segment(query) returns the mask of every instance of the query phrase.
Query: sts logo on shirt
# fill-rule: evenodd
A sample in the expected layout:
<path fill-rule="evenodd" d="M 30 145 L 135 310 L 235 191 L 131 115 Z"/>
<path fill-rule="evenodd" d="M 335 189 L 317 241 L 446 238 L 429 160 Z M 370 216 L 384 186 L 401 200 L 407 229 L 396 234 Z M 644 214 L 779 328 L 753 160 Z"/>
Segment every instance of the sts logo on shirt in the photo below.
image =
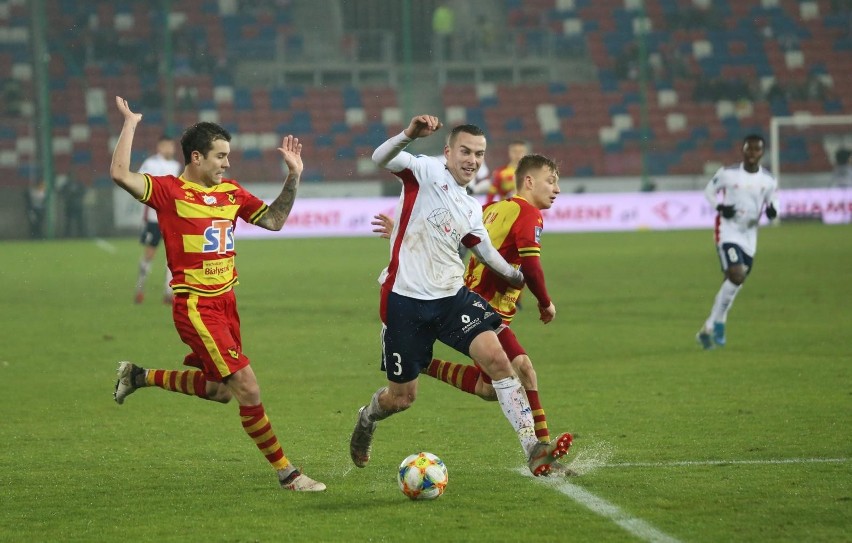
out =
<path fill-rule="evenodd" d="M 224 254 L 234 249 L 233 227 L 231 220 L 214 220 L 211 225 L 204 230 L 204 238 L 205 242 L 202 248 L 203 253 L 213 253 Z"/>

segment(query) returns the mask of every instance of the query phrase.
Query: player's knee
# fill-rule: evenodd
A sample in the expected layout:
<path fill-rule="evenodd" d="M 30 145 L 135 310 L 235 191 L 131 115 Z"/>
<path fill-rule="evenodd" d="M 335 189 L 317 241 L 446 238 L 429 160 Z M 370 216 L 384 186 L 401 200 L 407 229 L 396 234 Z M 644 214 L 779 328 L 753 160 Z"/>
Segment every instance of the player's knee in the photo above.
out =
<path fill-rule="evenodd" d="M 512 373 L 512 367 L 507 356 L 498 342 L 495 347 L 490 349 L 485 352 L 485 358 L 482 365 L 486 367 L 489 371 L 487 372 L 494 378 L 499 378 L 497 375 L 501 373 Z"/>
<path fill-rule="evenodd" d="M 537 389 L 536 382 L 537 381 L 536 374 L 531 361 L 527 355 L 522 355 L 515 358 L 512 362 L 513 369 L 524 387 L 530 389 Z"/>
<path fill-rule="evenodd" d="M 728 276 L 728 280 L 732 283 L 738 286 L 743 284 L 746 278 L 746 270 L 742 267 L 736 267 L 738 268 L 729 270 Z"/>
<path fill-rule="evenodd" d="M 389 410 L 393 412 L 398 412 L 406 410 L 413 404 L 416 399 L 416 392 L 412 391 L 407 391 L 397 394 L 389 394 L 390 405 L 388 407 Z"/>

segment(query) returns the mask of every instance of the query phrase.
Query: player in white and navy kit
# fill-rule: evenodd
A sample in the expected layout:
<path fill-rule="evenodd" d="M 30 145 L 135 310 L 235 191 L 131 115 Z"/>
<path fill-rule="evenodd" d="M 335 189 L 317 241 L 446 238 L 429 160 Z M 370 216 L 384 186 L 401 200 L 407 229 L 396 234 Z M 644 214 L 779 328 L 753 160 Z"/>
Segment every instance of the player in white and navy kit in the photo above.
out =
<path fill-rule="evenodd" d="M 777 216 L 778 203 L 776 195 L 777 183 L 773 176 L 759 164 L 764 153 L 765 141 L 760 135 L 752 134 L 743 139 L 743 163 L 720 168 L 705 189 L 705 197 L 718 212 L 715 229 L 715 239 L 725 279 L 717 294 L 709 316 L 697 335 L 697 339 L 705 349 L 726 345 L 726 318 L 734 299 L 752 268 L 754 256 L 756 252 L 758 223 L 763 212 L 771 220 Z M 722 193 L 721 203 L 717 198 Z"/>
<path fill-rule="evenodd" d="M 376 163 L 394 173 L 401 180 L 402 190 L 391 237 L 390 264 L 381 272 L 382 366 L 388 381 L 361 410 L 350 441 L 350 454 L 356 466 L 363 467 L 368 463 L 373 433 L 378 422 L 411 406 L 417 396 L 418 375 L 432 360 L 434 342 L 438 340 L 475 360 L 491 378 L 502 410 L 516 432 L 527 457 L 530 470 L 536 475 L 547 475 L 551 464 L 566 453 L 571 442 L 571 434 L 564 434 L 549 443 L 537 442 L 532 412 L 525 394 L 495 333 L 502 320 L 484 299 L 464 286 L 465 266 L 459 255 L 459 245 L 467 247 L 484 263 L 512 285 L 523 285 L 523 273 L 506 262 L 493 246 L 483 223 L 480 203 L 466 192 L 466 186 L 474 180 L 485 155 L 486 139 L 481 129 L 471 124 L 453 128 L 444 150 L 446 165 L 436 158 L 404 152 L 405 147 L 415 139 L 432 135 L 442 126 L 435 116 L 421 115 L 413 118 L 407 128 L 378 147 L 372 157 Z"/>
<path fill-rule="evenodd" d="M 143 230 L 140 237 L 140 242 L 144 247 L 142 256 L 140 260 L 134 299 L 136 304 L 142 303 L 144 299 L 144 286 L 150 272 L 151 264 L 162 237 L 155 210 L 147 206 L 143 206 Z M 179 176 L 182 170 L 180 163 L 174 159 L 175 151 L 175 145 L 172 139 L 164 135 L 158 140 L 156 154 L 150 156 L 144 160 L 139 169 L 139 173 L 144 173 L 155 176 L 161 176 L 168 175 Z M 172 292 L 169 284 L 172 278 L 171 273 L 166 266 L 166 273 L 163 302 L 171 304 Z"/>

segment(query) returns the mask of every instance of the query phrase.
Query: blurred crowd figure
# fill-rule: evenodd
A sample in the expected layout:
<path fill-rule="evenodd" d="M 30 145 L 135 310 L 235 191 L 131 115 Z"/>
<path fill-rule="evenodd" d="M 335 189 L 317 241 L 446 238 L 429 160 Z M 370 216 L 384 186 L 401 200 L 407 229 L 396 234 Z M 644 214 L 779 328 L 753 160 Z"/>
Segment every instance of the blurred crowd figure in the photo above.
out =
<path fill-rule="evenodd" d="M 64 223 L 63 236 L 76 238 L 87 237 L 88 233 L 85 223 L 84 208 L 84 203 L 88 188 L 73 176 L 69 175 L 65 180 L 63 184 L 59 187 L 58 192 L 62 198 L 64 210 Z"/>
<path fill-rule="evenodd" d="M 433 58 L 438 61 L 450 60 L 449 59 L 455 47 L 455 12 L 451 6 L 446 3 L 442 3 L 437 6 L 434 11 L 432 20 L 433 38 Z"/>
<path fill-rule="evenodd" d="M 47 195 L 46 186 L 42 180 L 32 184 L 25 193 L 26 207 L 31 239 L 44 239 L 44 220 L 46 209 L 46 199 Z"/>
<path fill-rule="evenodd" d="M 852 164 L 850 164 L 850 158 L 852 158 L 852 151 L 845 148 L 840 148 L 835 153 L 835 165 L 832 177 L 832 186 L 847 188 L 852 187 Z"/>

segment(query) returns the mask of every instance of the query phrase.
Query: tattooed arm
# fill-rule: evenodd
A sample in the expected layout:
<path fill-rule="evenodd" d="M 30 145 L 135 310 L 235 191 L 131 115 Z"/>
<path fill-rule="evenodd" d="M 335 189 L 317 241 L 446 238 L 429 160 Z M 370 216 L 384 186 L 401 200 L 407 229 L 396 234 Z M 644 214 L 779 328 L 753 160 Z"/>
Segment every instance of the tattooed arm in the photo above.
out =
<path fill-rule="evenodd" d="M 289 173 L 280 194 L 270 205 L 266 213 L 257 221 L 256 225 L 266 229 L 278 231 L 283 227 L 293 206 L 303 169 L 303 163 L 301 157 L 302 144 L 292 134 L 283 139 L 282 147 L 277 148 L 282 154 L 289 169 Z"/>

